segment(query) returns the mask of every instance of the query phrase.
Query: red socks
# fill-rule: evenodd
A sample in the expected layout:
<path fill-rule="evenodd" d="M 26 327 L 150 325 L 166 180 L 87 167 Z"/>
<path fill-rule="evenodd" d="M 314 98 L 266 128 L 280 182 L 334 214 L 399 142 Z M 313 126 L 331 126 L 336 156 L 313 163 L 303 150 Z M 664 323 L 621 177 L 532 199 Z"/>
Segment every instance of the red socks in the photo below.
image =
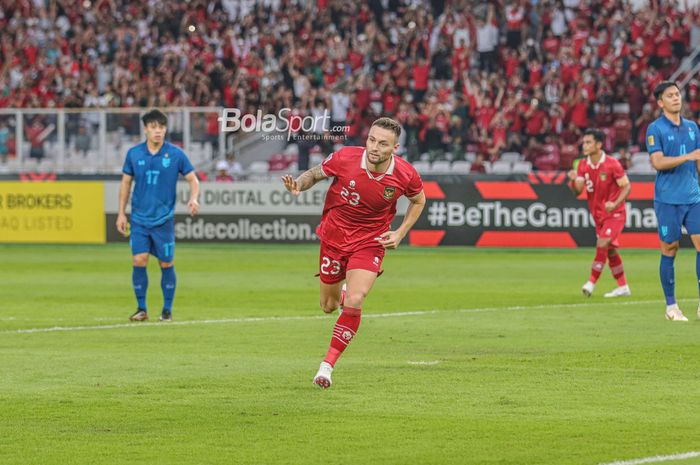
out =
<path fill-rule="evenodd" d="M 337 360 L 355 335 L 360 324 L 361 318 L 361 309 L 345 306 L 340 314 L 334 327 L 333 334 L 328 352 L 324 361 L 334 366 Z"/>
<path fill-rule="evenodd" d="M 608 249 L 602 248 L 596 248 L 596 254 L 592 265 L 591 274 L 589 279 L 592 283 L 596 283 L 601 274 L 606 262 L 606 259 L 609 259 L 609 264 L 611 271 L 619 286 L 623 286 L 627 284 L 622 261 L 620 254 L 616 252 L 613 256 L 608 257 Z"/>
<path fill-rule="evenodd" d="M 621 257 L 619 253 L 615 253 L 615 255 L 609 257 L 609 264 L 611 271 L 619 286 L 623 286 L 627 284 L 626 279 L 624 273 L 624 269 Z"/>
<path fill-rule="evenodd" d="M 607 256 L 607 248 L 596 248 L 596 254 L 592 266 L 589 282 L 596 283 L 601 274 L 606 262 Z"/>

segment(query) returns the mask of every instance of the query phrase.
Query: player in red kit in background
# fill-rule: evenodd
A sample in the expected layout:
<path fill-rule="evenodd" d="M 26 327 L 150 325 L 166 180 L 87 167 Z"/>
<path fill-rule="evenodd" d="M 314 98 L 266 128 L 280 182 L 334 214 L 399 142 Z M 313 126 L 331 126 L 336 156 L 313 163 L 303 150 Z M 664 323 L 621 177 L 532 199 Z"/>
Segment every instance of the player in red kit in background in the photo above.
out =
<path fill-rule="evenodd" d="M 380 118 L 371 125 L 365 147 L 344 147 L 328 156 L 325 161 L 300 175 L 296 180 L 286 174 L 282 179 L 287 190 L 296 195 L 329 176 L 334 178 L 328 191 L 321 220 L 317 233 L 321 239 L 320 254 L 320 304 L 324 312 L 330 313 L 343 306 L 335 325 L 329 349 L 313 381 L 318 387 L 327 388 L 331 386 L 331 374 L 337 360 L 354 336 L 359 327 L 363 302 L 381 271 L 385 249 L 395 249 L 418 219 L 425 205 L 422 180 L 411 164 L 394 154 L 397 149 L 401 128 L 399 123 L 389 118 Z M 389 227 L 396 213 L 396 202 L 404 194 L 410 202 L 401 225 L 394 231 Z M 347 286 L 343 292 L 343 281 Z"/>
<path fill-rule="evenodd" d="M 625 201 L 631 191 L 631 186 L 623 168 L 617 160 L 605 154 L 602 147 L 605 136 L 601 130 L 589 129 L 584 132 L 582 147 L 585 158 L 580 161 L 577 170 L 569 171 L 568 176 L 571 181 L 568 185 L 577 196 L 585 189 L 587 195 L 589 209 L 594 220 L 597 238 L 596 251 L 589 280 L 582 286 L 582 293 L 587 296 L 591 295 L 607 260 L 613 275 L 618 284 L 617 288 L 603 296 L 610 297 L 630 296 L 631 292 L 625 278 L 622 260 L 618 251 L 619 245 L 618 238 L 624 228 L 626 217 Z"/>

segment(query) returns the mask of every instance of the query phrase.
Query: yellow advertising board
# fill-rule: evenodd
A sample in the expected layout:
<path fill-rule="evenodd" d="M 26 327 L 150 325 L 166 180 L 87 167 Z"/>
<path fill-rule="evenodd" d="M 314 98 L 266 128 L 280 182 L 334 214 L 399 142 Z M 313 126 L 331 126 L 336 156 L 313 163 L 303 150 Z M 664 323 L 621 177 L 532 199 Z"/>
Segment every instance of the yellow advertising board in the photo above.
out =
<path fill-rule="evenodd" d="M 104 243 L 106 239 L 104 205 L 104 188 L 102 182 L 59 182 L 0 182 L 0 243 Z"/>

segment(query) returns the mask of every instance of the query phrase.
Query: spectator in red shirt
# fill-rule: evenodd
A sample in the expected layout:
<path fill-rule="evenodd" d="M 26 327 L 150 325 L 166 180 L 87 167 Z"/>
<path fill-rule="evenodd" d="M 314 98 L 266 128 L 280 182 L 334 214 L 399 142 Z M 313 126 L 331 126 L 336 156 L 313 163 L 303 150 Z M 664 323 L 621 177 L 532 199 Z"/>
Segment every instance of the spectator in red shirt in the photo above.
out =
<path fill-rule="evenodd" d="M 421 58 L 416 61 L 414 58 L 413 74 L 414 90 L 413 94 L 414 102 L 418 103 L 422 102 L 428 89 L 428 82 L 430 70 L 430 63 L 425 58 Z"/>
<path fill-rule="evenodd" d="M 47 127 L 43 125 L 39 117 L 35 117 L 32 122 L 31 126 L 25 128 L 26 135 L 30 145 L 30 157 L 39 160 L 43 159 L 45 155 L 43 144 L 45 139 L 46 139 L 54 128 L 54 124 Z"/>
<path fill-rule="evenodd" d="M 486 173 L 486 169 L 484 163 L 484 155 L 480 153 L 477 153 L 475 161 L 471 163 L 470 171 L 473 173 Z"/>
<path fill-rule="evenodd" d="M 234 181 L 233 177 L 228 173 L 229 168 L 228 164 L 225 160 L 221 160 L 216 164 L 217 174 L 215 178 L 215 182 L 229 183 Z"/>
<path fill-rule="evenodd" d="M 547 120 L 546 113 L 541 109 L 539 99 L 533 98 L 530 103 L 528 110 L 524 115 L 525 123 L 525 133 L 530 138 L 534 138 L 541 141 L 547 128 Z"/>
<path fill-rule="evenodd" d="M 514 49 L 519 48 L 522 41 L 522 30 L 525 18 L 525 9 L 522 2 L 518 0 L 514 0 L 505 7 L 506 27 L 506 43 L 509 48 Z"/>

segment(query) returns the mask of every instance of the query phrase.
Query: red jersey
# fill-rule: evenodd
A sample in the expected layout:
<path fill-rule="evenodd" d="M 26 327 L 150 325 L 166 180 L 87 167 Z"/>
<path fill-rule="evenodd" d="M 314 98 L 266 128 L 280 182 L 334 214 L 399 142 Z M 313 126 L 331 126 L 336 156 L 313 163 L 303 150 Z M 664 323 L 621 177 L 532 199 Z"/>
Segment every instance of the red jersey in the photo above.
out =
<path fill-rule="evenodd" d="M 584 182 L 584 189 L 587 193 L 589 209 L 594 219 L 597 223 L 611 217 L 623 217 L 626 213 L 624 200 L 612 213 L 605 210 L 605 203 L 609 201 L 614 202 L 619 196 L 621 189 L 617 182 L 620 179 L 625 176 L 625 172 L 618 160 L 603 153 L 599 162 L 597 165 L 593 165 L 589 157 L 582 159 L 578 166 L 577 173 L 577 178 L 583 178 Z"/>
<path fill-rule="evenodd" d="M 422 180 L 411 164 L 397 156 L 393 157 L 388 169 L 385 173 L 374 173 L 369 170 L 364 147 L 344 147 L 328 156 L 322 164 L 322 169 L 325 175 L 334 178 L 326 196 L 322 217 L 317 232 L 323 241 L 344 252 L 351 252 L 377 244 L 376 237 L 390 230 L 390 225 L 396 213 L 396 203 L 400 196 L 413 197 L 419 194 L 423 188 Z"/>

